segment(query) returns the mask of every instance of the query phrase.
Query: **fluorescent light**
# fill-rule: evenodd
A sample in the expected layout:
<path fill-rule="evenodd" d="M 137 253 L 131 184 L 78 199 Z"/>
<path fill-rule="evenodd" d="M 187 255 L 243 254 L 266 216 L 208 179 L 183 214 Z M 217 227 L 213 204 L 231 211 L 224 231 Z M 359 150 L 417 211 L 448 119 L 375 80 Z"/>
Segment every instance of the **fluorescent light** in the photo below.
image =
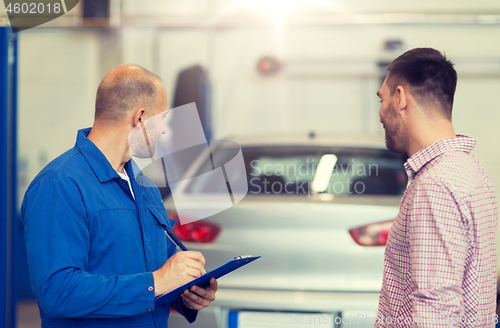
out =
<path fill-rule="evenodd" d="M 316 193 L 324 192 L 327 188 L 330 180 L 333 169 L 337 161 L 337 156 L 332 154 L 324 154 L 321 158 L 317 168 L 315 176 L 311 186 L 312 191 Z"/>

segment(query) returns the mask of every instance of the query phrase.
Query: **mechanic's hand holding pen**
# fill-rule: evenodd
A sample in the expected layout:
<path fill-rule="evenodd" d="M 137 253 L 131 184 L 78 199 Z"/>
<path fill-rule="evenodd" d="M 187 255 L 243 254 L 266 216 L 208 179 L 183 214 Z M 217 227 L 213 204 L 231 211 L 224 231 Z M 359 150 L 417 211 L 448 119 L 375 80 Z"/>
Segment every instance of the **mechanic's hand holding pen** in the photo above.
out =
<path fill-rule="evenodd" d="M 165 231 L 165 234 L 183 251 L 188 251 L 188 250 L 178 238 L 172 230 L 167 228 Z M 206 274 L 206 271 L 203 266 L 202 269 L 202 274 Z"/>

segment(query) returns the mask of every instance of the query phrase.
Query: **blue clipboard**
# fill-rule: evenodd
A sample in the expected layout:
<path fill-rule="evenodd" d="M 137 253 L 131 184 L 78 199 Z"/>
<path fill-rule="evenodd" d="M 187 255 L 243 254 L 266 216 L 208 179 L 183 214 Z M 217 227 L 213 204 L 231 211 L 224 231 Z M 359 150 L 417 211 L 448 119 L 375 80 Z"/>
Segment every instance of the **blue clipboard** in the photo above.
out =
<path fill-rule="evenodd" d="M 213 277 L 217 279 L 247 264 L 261 257 L 259 256 L 249 256 L 251 257 L 236 258 L 229 261 L 223 265 L 193 280 L 165 294 L 159 296 L 155 298 L 155 306 L 168 306 L 173 302 L 179 298 L 182 292 L 194 286 L 198 286 L 203 287 L 209 284 L 209 280 Z"/>

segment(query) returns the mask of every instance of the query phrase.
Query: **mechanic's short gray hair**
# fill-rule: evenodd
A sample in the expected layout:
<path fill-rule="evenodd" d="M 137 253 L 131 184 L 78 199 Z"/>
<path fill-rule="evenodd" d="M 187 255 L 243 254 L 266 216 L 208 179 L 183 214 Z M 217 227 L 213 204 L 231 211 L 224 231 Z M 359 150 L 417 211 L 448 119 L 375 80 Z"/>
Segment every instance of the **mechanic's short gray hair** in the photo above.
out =
<path fill-rule="evenodd" d="M 153 111 L 158 102 L 158 91 L 157 83 L 163 81 L 157 75 L 138 65 L 128 65 L 132 68 L 137 68 L 133 72 L 129 70 L 125 70 L 121 71 L 116 74 L 109 74 L 103 79 L 98 88 L 96 97 L 95 112 L 95 120 L 106 121 L 117 121 L 123 118 L 131 110 L 143 107 L 149 112 Z"/>

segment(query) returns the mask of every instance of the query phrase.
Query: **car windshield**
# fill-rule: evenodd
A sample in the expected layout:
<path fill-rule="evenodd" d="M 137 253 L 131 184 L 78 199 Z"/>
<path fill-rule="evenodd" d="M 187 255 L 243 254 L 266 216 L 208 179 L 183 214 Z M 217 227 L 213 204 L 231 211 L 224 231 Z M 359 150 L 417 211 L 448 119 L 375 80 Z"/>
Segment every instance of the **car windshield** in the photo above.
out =
<path fill-rule="evenodd" d="M 248 195 L 309 195 L 316 193 L 351 196 L 362 195 L 400 195 L 404 192 L 407 182 L 407 176 L 403 166 L 406 156 L 381 149 L 363 148 L 287 146 L 256 146 L 242 148 L 246 173 L 240 172 L 238 179 L 246 179 L 248 184 Z M 202 178 L 201 174 L 210 170 L 210 166 L 218 167 L 217 163 L 227 163 L 234 155 L 234 150 L 219 149 L 212 154 L 214 166 L 211 161 L 205 161 L 198 171 L 200 179 L 195 179 L 186 187 L 186 192 L 190 193 L 217 192 L 227 192 L 229 185 L 214 189 L 214 184 L 210 177 Z"/>

